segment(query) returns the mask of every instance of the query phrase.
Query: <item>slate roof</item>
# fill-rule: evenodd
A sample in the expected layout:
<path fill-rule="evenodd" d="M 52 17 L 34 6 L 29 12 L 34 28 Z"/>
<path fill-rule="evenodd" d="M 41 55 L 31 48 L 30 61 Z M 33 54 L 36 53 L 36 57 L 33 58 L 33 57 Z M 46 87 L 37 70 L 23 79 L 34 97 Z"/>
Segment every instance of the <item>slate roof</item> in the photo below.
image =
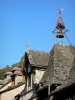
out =
<path fill-rule="evenodd" d="M 21 71 L 21 68 L 17 67 L 15 67 L 10 71 Z"/>
<path fill-rule="evenodd" d="M 5 76 L 6 75 L 11 75 L 13 73 L 11 72 L 7 72 L 3 75 Z"/>
<path fill-rule="evenodd" d="M 22 76 L 22 72 L 21 71 L 17 71 L 14 73 L 18 76 Z"/>
<path fill-rule="evenodd" d="M 35 66 L 40 67 L 47 67 L 48 65 L 49 57 L 49 53 L 47 52 L 38 51 L 34 50 L 28 50 L 27 54 L 30 64 L 31 65 L 37 67 Z"/>
<path fill-rule="evenodd" d="M 51 51 L 50 54 L 49 63 L 48 67 L 45 72 L 45 74 L 44 74 L 42 79 L 41 82 L 44 81 L 46 81 L 46 85 L 57 84 L 68 84 L 70 82 L 75 82 L 75 47 L 73 46 L 58 45 L 54 45 L 54 46 Z"/>
<path fill-rule="evenodd" d="M 4 80 L 0 80 L 0 85 L 4 85 Z"/>
<path fill-rule="evenodd" d="M 9 78 L 7 82 L 3 82 L 5 83 L 0 87 L 0 89 L 7 85 L 7 84 L 11 82 L 11 78 L 10 80 Z"/>
<path fill-rule="evenodd" d="M 17 76 L 22 76 L 22 72 L 18 71 L 16 71 L 16 72 L 11 74 L 10 77 Z"/>
<path fill-rule="evenodd" d="M 11 87 L 11 86 L 1 91 L 0 90 L 0 94 L 14 89 L 25 84 L 25 82 L 21 82 L 16 85 L 14 86 L 16 87 Z M 4 85 L 0 87 L 0 89 L 4 87 L 4 86 L 8 84 L 4 84 Z M 10 83 L 10 80 L 9 81 Z"/>

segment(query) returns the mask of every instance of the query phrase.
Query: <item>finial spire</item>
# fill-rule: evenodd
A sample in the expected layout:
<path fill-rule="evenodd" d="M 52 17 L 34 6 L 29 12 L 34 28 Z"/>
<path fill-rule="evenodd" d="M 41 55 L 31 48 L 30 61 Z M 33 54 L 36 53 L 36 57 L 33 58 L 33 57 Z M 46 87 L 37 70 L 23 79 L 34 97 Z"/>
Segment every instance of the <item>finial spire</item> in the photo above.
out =
<path fill-rule="evenodd" d="M 58 8 L 60 14 L 62 12 L 63 8 Z"/>
<path fill-rule="evenodd" d="M 26 51 L 27 53 L 29 49 L 28 44 L 26 41 Z"/>

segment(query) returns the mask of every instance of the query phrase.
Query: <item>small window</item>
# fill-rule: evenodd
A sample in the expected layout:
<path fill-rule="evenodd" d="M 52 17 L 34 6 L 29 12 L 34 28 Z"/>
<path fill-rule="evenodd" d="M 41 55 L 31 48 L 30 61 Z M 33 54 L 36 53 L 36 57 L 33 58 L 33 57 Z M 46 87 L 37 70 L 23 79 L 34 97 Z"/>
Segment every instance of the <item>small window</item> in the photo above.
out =
<path fill-rule="evenodd" d="M 68 100 L 73 100 L 73 98 L 69 98 Z"/>
<path fill-rule="evenodd" d="M 31 68 L 29 64 L 28 63 L 28 67 L 27 70 L 28 68 L 28 73 L 32 72 L 31 71 Z"/>
<path fill-rule="evenodd" d="M 68 100 L 73 100 L 73 98 L 67 98 L 69 99 L 65 99 Z"/>
<path fill-rule="evenodd" d="M 26 70 L 26 74 L 28 78 L 31 74 L 31 68 L 30 64 L 28 64 Z"/>

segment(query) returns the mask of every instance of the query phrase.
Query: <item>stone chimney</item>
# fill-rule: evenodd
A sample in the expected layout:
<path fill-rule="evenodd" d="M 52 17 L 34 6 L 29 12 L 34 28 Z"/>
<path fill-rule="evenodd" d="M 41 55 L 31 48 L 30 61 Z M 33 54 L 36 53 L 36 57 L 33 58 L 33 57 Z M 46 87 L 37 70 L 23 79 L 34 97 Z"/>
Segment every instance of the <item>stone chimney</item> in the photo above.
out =
<path fill-rule="evenodd" d="M 14 87 L 15 85 L 15 74 L 12 74 L 11 77 L 11 87 Z"/>
<path fill-rule="evenodd" d="M 25 81 L 25 71 L 23 69 L 22 74 L 22 81 Z"/>

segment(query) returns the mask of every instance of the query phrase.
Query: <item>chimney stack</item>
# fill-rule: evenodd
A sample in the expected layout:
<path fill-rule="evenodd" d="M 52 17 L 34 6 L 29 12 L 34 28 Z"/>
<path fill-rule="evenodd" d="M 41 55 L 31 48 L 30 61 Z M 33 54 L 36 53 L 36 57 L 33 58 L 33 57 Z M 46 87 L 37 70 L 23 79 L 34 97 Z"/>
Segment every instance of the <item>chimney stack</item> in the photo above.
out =
<path fill-rule="evenodd" d="M 25 81 L 25 71 L 23 69 L 22 74 L 22 81 Z"/>
<path fill-rule="evenodd" d="M 14 87 L 15 85 L 15 74 L 12 74 L 11 77 L 11 87 Z"/>

